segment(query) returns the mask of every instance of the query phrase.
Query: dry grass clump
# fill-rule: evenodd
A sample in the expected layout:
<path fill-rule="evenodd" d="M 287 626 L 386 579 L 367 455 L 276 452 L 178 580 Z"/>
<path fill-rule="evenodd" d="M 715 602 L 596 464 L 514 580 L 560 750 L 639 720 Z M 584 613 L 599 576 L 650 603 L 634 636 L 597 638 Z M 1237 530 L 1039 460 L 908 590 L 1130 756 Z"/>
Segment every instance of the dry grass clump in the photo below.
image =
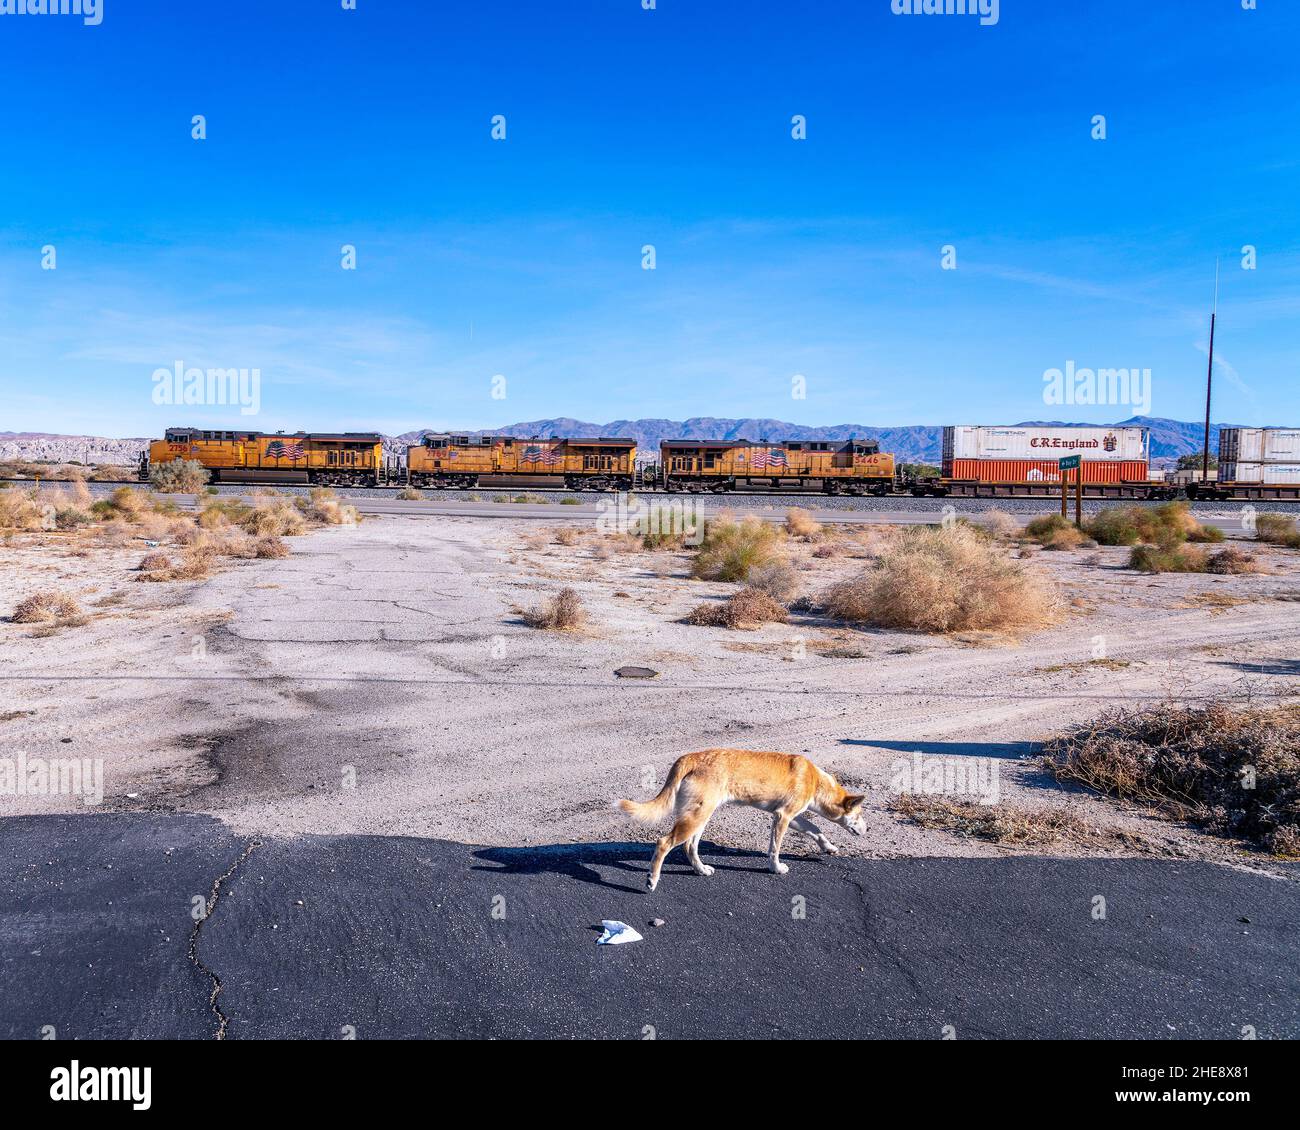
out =
<path fill-rule="evenodd" d="M 178 459 L 169 462 L 154 464 L 149 468 L 149 481 L 154 490 L 164 493 L 176 493 L 197 494 L 206 486 L 210 477 L 209 471 L 197 460 Z"/>
<path fill-rule="evenodd" d="M 1256 516 L 1255 537 L 1259 541 L 1294 549 L 1300 549 L 1300 529 L 1298 529 L 1296 520 L 1289 515 L 1281 513 L 1266 512 Z"/>
<path fill-rule="evenodd" d="M 395 494 L 395 499 L 405 501 L 413 501 L 422 500 L 424 496 L 421 491 L 411 486 L 407 486 Z"/>
<path fill-rule="evenodd" d="M 788 535 L 806 541 L 812 541 L 822 533 L 822 526 L 814 520 L 810 511 L 799 507 L 792 507 L 786 510 L 785 528 Z"/>
<path fill-rule="evenodd" d="M 891 809 L 923 828 L 940 830 L 994 843 L 1029 846 L 1050 844 L 1060 839 L 1084 840 L 1092 836 L 1087 827 L 1077 818 L 1066 812 L 1052 809 L 1018 810 L 995 805 L 952 801 L 904 794 L 890 804 Z"/>
<path fill-rule="evenodd" d="M 835 557 L 839 554 L 840 550 L 836 545 L 829 543 L 825 543 L 816 547 L 813 551 L 811 557 L 818 559 L 827 559 Z"/>
<path fill-rule="evenodd" d="M 166 554 L 159 552 L 150 552 L 143 557 L 138 566 L 138 570 L 148 572 L 164 570 L 170 570 L 172 566 L 171 558 Z"/>
<path fill-rule="evenodd" d="M 702 579 L 736 582 L 746 581 L 752 569 L 772 563 L 780 558 L 781 532 L 752 515 L 738 521 L 727 515 L 706 523 L 704 537 L 692 565 L 692 575 Z"/>
<path fill-rule="evenodd" d="M 1249 551 L 1233 546 L 1227 546 L 1209 555 L 1206 565 L 1206 572 L 1214 574 L 1245 574 L 1260 572 L 1259 563 L 1255 555 Z"/>
<path fill-rule="evenodd" d="M 774 561 L 751 569 L 748 582 L 749 588 L 765 593 L 783 605 L 788 604 L 797 594 L 799 587 L 799 576 L 789 564 L 783 561 Z"/>
<path fill-rule="evenodd" d="M 328 525 L 357 525 L 361 519 L 355 505 L 343 503 L 333 489 L 318 487 L 311 490 L 308 500 L 298 499 L 298 508 L 308 520 Z M 277 530 L 253 531 L 255 532 L 288 534 L 303 531 Z"/>
<path fill-rule="evenodd" d="M 1044 626 L 1056 620 L 1059 610 L 1057 591 L 1050 580 L 1005 557 L 996 546 L 959 524 L 948 528 L 931 527 L 907 529 L 891 537 L 870 569 L 830 588 L 821 600 L 830 615 L 849 622 L 933 632 L 981 630 L 1026 630 Z"/>
<path fill-rule="evenodd" d="M 40 590 L 26 597 L 16 605 L 11 615 L 12 622 L 22 624 L 69 624 L 85 622 L 85 616 L 75 599 L 69 595 L 55 590 Z"/>
<path fill-rule="evenodd" d="M 578 543 L 581 536 L 581 531 L 572 527 L 561 527 L 554 532 L 554 542 L 563 546 L 572 546 Z"/>
<path fill-rule="evenodd" d="M 564 587 L 559 593 L 545 601 L 541 606 L 520 613 L 527 626 L 539 629 L 556 630 L 575 630 L 580 628 L 586 623 L 586 613 L 577 592 L 569 587 Z"/>
<path fill-rule="evenodd" d="M 1059 779 L 1074 781 L 1116 798 L 1146 804 L 1167 817 L 1189 821 L 1217 834 L 1241 837 L 1266 850 L 1281 854 L 1300 854 L 1300 706 L 1261 707 L 1219 702 L 1189 707 L 1169 703 L 1137 709 L 1117 709 L 1046 744 L 1043 762 Z"/>
<path fill-rule="evenodd" d="M 684 622 L 699 626 L 713 626 L 731 628 L 752 628 L 765 623 L 782 623 L 788 620 L 786 608 L 765 591 L 752 587 L 746 587 L 733 595 L 726 602 L 700 604 L 687 615 Z"/>
<path fill-rule="evenodd" d="M 1134 505 L 1101 510 L 1084 524 L 1087 533 L 1100 544 L 1132 546 L 1140 543 L 1155 544 L 1182 542 L 1217 542 L 1223 540 L 1224 534 L 1216 527 L 1205 527 L 1192 516 L 1186 502 L 1171 502 L 1152 507 Z"/>

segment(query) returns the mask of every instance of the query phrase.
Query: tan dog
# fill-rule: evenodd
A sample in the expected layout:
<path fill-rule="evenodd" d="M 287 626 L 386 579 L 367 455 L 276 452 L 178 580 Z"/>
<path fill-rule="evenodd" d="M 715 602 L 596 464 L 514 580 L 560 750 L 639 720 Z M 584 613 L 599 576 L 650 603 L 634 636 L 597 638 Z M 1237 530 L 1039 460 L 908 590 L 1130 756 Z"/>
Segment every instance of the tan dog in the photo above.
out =
<path fill-rule="evenodd" d="M 646 886 L 652 891 L 657 887 L 664 858 L 676 846 L 684 843 L 689 862 L 699 875 L 710 876 L 714 869 L 701 862 L 697 848 L 705 826 L 718 806 L 727 803 L 753 806 L 774 813 L 769 849 L 770 870 L 784 875 L 789 868 L 778 859 L 782 840 L 791 823 L 814 839 L 820 850 L 834 854 L 838 850 L 803 813 L 810 809 L 860 835 L 866 831 L 861 809 L 865 796 L 849 794 L 834 778 L 801 755 L 731 749 L 711 749 L 684 755 L 674 763 L 659 794 L 651 802 L 617 801 L 618 809 L 645 823 L 660 820 L 672 809 L 674 816 L 673 828 L 658 840 Z"/>

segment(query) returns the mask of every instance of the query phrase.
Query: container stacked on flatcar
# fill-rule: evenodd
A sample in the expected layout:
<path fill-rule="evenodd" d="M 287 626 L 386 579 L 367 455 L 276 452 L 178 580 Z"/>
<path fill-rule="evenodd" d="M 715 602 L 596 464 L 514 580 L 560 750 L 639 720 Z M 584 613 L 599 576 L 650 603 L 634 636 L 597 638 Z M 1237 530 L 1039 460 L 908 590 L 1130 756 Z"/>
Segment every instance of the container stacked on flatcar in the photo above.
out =
<path fill-rule="evenodd" d="M 816 483 L 827 494 L 884 495 L 893 489 L 896 474 L 893 454 L 880 452 L 878 443 L 869 440 L 760 442 L 752 441 L 678 440 L 661 442 L 660 484 L 666 491 L 725 492 L 743 486 L 805 489 Z"/>
<path fill-rule="evenodd" d="M 914 495 L 985 497 L 1056 494 L 1061 490 L 1060 458 L 1079 455 L 1084 488 L 1089 497 L 1158 499 L 1172 497 L 1176 489 L 1164 482 L 1151 479 L 1149 469 L 1149 435 L 1145 427 L 1024 426 L 948 426 L 943 429 L 941 475 L 936 479 L 919 480 L 911 487 Z"/>
<path fill-rule="evenodd" d="M 438 489 L 469 489 L 492 477 L 526 477 L 544 485 L 563 486 L 577 490 L 630 490 L 634 484 L 636 445 L 632 438 L 519 438 L 511 436 L 431 434 L 407 449 L 408 480 L 411 486 Z"/>
<path fill-rule="evenodd" d="M 1203 484 L 1191 482 L 1186 489 L 1189 497 L 1221 500 L 1234 499 L 1300 500 L 1300 429 L 1275 427 L 1250 428 L 1230 427 L 1220 429 L 1219 437 L 1217 481 Z"/>
<path fill-rule="evenodd" d="M 181 460 L 197 461 L 209 471 L 211 482 L 232 482 L 375 486 L 388 481 L 381 436 L 376 433 L 268 433 L 245 431 L 168 428 L 162 440 L 153 441 L 140 459 L 139 478 L 147 482 L 151 465 Z"/>

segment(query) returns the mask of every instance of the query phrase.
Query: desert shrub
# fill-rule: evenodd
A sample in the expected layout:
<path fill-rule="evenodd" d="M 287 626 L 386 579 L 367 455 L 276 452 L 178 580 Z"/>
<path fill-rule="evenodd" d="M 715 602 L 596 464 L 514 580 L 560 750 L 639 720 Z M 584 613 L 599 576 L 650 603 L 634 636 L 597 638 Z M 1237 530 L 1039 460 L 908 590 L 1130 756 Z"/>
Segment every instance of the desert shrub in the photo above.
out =
<path fill-rule="evenodd" d="M 579 505 L 581 504 L 579 499 L 572 497 L 564 497 L 560 499 L 559 505 Z"/>
<path fill-rule="evenodd" d="M 423 495 L 418 489 L 409 486 L 404 488 L 395 495 L 396 500 L 410 501 L 423 500 Z"/>
<path fill-rule="evenodd" d="M 253 497 L 252 504 L 236 519 L 236 524 L 246 532 L 256 537 L 271 536 L 291 536 L 304 533 L 307 527 L 308 511 L 314 511 L 317 504 L 314 497 L 316 492 L 312 491 L 313 499 L 304 508 L 300 499 L 298 505 L 285 496 L 277 494 L 259 493 Z"/>
<path fill-rule="evenodd" d="M 582 532 L 577 529 L 570 527 L 561 527 L 554 532 L 554 541 L 558 544 L 564 546 L 574 546 L 579 540 Z"/>
<path fill-rule="evenodd" d="M 650 551 L 672 551 L 684 549 L 686 542 L 686 534 L 682 532 L 673 532 L 656 528 L 652 528 L 641 536 L 641 548 Z"/>
<path fill-rule="evenodd" d="M 298 499 L 298 508 L 308 520 L 330 525 L 355 525 L 361 520 L 356 506 L 341 502 L 334 489 L 317 487 L 311 490 L 308 499 Z M 302 527 L 294 530 L 288 529 L 254 531 L 261 533 L 271 533 L 288 534 L 304 532 Z"/>
<path fill-rule="evenodd" d="M 747 580 L 751 570 L 779 559 L 781 535 L 777 529 L 750 515 L 740 522 L 730 517 L 722 517 L 706 523 L 704 537 L 692 565 L 692 575 L 702 579 L 739 582 Z"/>
<path fill-rule="evenodd" d="M 1024 525 L 1023 534 L 1027 539 L 1041 543 L 1060 530 L 1074 528 L 1072 523 L 1066 518 L 1059 514 L 1055 513 L 1034 518 Z"/>
<path fill-rule="evenodd" d="M 1250 552 L 1234 546 L 1228 546 L 1209 555 L 1206 565 L 1206 572 L 1214 574 L 1245 574 L 1259 572 L 1259 565 L 1256 556 Z"/>
<path fill-rule="evenodd" d="M 1291 854 L 1300 844 L 1300 709 L 1294 706 L 1243 706 L 1225 701 L 1188 707 L 1170 703 L 1136 709 L 1115 710 L 1046 744 L 1043 761 L 1059 779 L 1079 782 L 1105 794 L 1147 805 L 1172 818 L 1191 821 L 1215 833 L 1242 837 L 1267 850 Z"/>
<path fill-rule="evenodd" d="M 0 528 L 15 530 L 41 530 L 47 525 L 47 511 L 37 500 L 35 491 L 19 490 L 8 490 L 0 493 Z"/>
<path fill-rule="evenodd" d="M 1020 523 L 1010 514 L 999 509 L 991 509 L 984 512 L 975 520 L 975 524 L 982 528 L 995 538 L 1009 539 L 1018 535 L 1022 528 Z"/>
<path fill-rule="evenodd" d="M 106 502 L 107 507 L 117 515 L 130 522 L 138 521 L 140 517 L 151 509 L 149 498 L 142 492 L 129 486 L 121 486 L 114 490 Z"/>
<path fill-rule="evenodd" d="M 859 575 L 831 587 L 821 599 L 831 616 L 855 623 L 936 632 L 1031 629 L 1048 624 L 1056 618 L 1059 604 L 1055 586 L 1046 578 L 1005 557 L 998 548 L 961 526 L 915 528 L 893 535 L 871 567 Z"/>
<path fill-rule="evenodd" d="M 198 460 L 175 459 L 169 462 L 154 464 L 150 467 L 149 474 L 150 483 L 154 490 L 164 493 L 177 493 L 198 494 L 207 484 L 211 475 Z"/>
<path fill-rule="evenodd" d="M 790 536 L 806 540 L 811 540 L 817 537 L 822 531 L 821 525 L 814 520 L 811 513 L 807 510 L 799 507 L 792 507 L 787 510 L 785 520 L 785 530 Z"/>
<path fill-rule="evenodd" d="M 40 590 L 22 599 L 14 608 L 11 619 L 14 623 L 46 623 L 71 621 L 81 618 L 84 614 L 75 599 L 69 595 L 55 590 Z"/>
<path fill-rule="evenodd" d="M 1186 544 L 1175 530 L 1165 530 L 1158 535 L 1159 540 L 1154 544 L 1141 544 L 1133 547 L 1130 556 L 1129 567 L 1145 573 L 1173 573 L 1206 572 L 1208 561 L 1205 551 L 1195 546 Z"/>
<path fill-rule="evenodd" d="M 1090 540 L 1077 528 L 1072 525 L 1067 525 L 1054 530 L 1048 535 L 1040 543 L 1045 550 L 1059 551 L 1072 550 L 1081 547 Z M 1092 542 L 1093 547 L 1098 543 Z"/>
<path fill-rule="evenodd" d="M 826 543 L 818 546 L 812 551 L 812 558 L 823 559 L 833 558 L 838 555 L 839 551 L 838 547 L 830 543 Z"/>
<path fill-rule="evenodd" d="M 574 630 L 579 628 L 585 623 L 586 614 L 579 597 L 574 589 L 566 587 L 553 597 L 549 598 L 540 606 L 523 612 L 522 617 L 527 625 L 534 628 L 552 630 Z"/>
<path fill-rule="evenodd" d="M 173 566 L 170 557 L 166 554 L 159 552 L 150 552 L 143 557 L 138 566 L 138 570 L 145 571 L 169 570 Z"/>
<path fill-rule="evenodd" d="M 1295 549 L 1300 549 L 1300 529 L 1298 529 L 1296 520 L 1289 515 L 1280 513 L 1268 512 L 1257 515 L 1255 532 L 1256 540 Z"/>
<path fill-rule="evenodd" d="M 753 589 L 765 593 L 783 605 L 795 597 L 799 587 L 799 576 L 787 562 L 777 561 L 755 567 L 750 570 L 748 586 Z"/>
<path fill-rule="evenodd" d="M 1132 505 L 1101 510 L 1084 524 L 1087 533 L 1100 544 L 1132 546 L 1141 543 L 1160 545 L 1191 540 L 1200 542 L 1221 541 L 1223 535 L 1217 528 L 1204 526 L 1194 518 L 1185 502 L 1171 502 L 1152 507 Z"/>
<path fill-rule="evenodd" d="M 724 602 L 700 604 L 687 615 L 685 622 L 699 626 L 716 626 L 730 628 L 750 627 L 771 622 L 787 622 L 788 616 L 785 607 L 767 593 L 754 587 L 745 587 Z"/>
<path fill-rule="evenodd" d="M 233 498 L 217 496 L 207 496 L 202 499 L 197 522 L 202 529 L 213 530 L 229 525 L 242 525 L 251 508 L 241 501 Z"/>
<path fill-rule="evenodd" d="M 270 535 L 256 538 L 253 554 L 260 559 L 278 559 L 288 557 L 291 551 L 289 545 L 278 536 Z"/>

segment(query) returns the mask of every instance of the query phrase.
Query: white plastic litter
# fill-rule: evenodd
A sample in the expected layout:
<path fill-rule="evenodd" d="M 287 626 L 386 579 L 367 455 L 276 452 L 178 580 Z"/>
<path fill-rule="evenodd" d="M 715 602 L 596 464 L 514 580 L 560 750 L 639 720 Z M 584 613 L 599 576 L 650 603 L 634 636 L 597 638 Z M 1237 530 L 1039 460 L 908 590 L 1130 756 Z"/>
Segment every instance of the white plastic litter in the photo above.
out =
<path fill-rule="evenodd" d="M 620 921 L 612 920 L 602 920 L 603 933 L 597 940 L 597 944 L 608 944 L 615 945 L 643 940 L 642 935 L 629 925 Z"/>

